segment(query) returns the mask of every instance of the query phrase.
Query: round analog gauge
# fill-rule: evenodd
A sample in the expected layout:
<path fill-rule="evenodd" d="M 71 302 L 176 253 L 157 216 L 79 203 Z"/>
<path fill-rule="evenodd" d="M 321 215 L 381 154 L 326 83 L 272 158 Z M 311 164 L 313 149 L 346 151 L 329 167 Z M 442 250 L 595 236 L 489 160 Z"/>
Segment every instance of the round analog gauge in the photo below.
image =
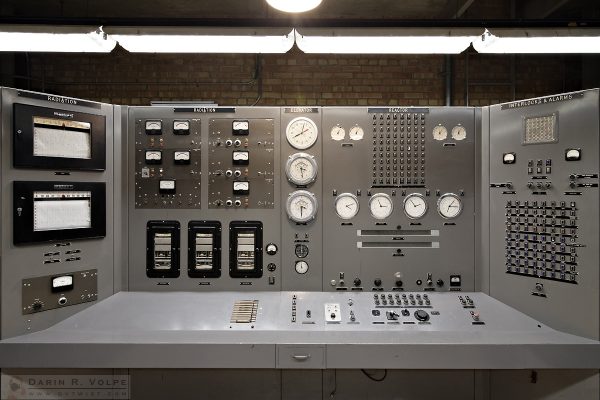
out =
<path fill-rule="evenodd" d="M 442 125 L 437 125 L 433 130 L 433 137 L 434 139 L 439 141 L 447 139 L 448 133 L 447 128 Z"/>
<path fill-rule="evenodd" d="M 453 139 L 458 141 L 463 140 L 465 139 L 467 134 L 466 130 L 463 126 L 459 125 L 453 128 L 451 132 L 451 135 Z"/>
<path fill-rule="evenodd" d="M 308 185 L 308 184 L 313 182 L 316 178 L 318 168 L 314 157 L 306 153 L 295 153 L 289 157 L 286 166 L 286 174 L 289 181 L 297 185 L 302 186 Z"/>
<path fill-rule="evenodd" d="M 340 141 L 344 139 L 346 134 L 345 130 L 343 127 L 339 126 L 334 126 L 331 130 L 331 138 L 336 141 Z"/>
<path fill-rule="evenodd" d="M 342 219 L 347 220 L 354 218 L 357 214 L 359 210 L 359 202 L 356 196 L 350 193 L 342 193 L 336 197 L 335 202 L 335 207 L 337 215 Z"/>
<path fill-rule="evenodd" d="M 311 119 L 304 117 L 298 117 L 290 121 L 286 129 L 286 136 L 287 140 L 292 147 L 302 150 L 310 148 L 316 141 L 318 136 L 318 130 L 316 125 Z"/>
<path fill-rule="evenodd" d="M 426 214 L 428 207 L 427 203 L 424 196 L 418 193 L 412 193 L 405 198 L 403 203 L 404 211 L 408 218 L 413 219 L 417 219 L 421 218 Z"/>
<path fill-rule="evenodd" d="M 305 223 L 311 220 L 316 216 L 317 210 L 317 200 L 314 194 L 305 190 L 299 190 L 290 194 L 287 199 L 286 208 L 289 218 L 298 223 Z"/>
<path fill-rule="evenodd" d="M 438 212 L 443 218 L 450 219 L 454 218 L 460 215 L 462 208 L 462 202 L 459 196 L 455 194 L 451 193 L 446 193 L 439 198 L 438 203 Z"/>
<path fill-rule="evenodd" d="M 392 200 L 390 196 L 384 193 L 378 193 L 373 195 L 369 201 L 369 206 L 371 214 L 374 218 L 382 220 L 388 217 L 392 214 L 393 208 L 393 204 Z"/>
<path fill-rule="evenodd" d="M 298 274 L 304 274 L 308 271 L 309 267 L 308 263 L 305 261 L 296 261 L 295 265 L 295 269 Z"/>
<path fill-rule="evenodd" d="M 357 140 L 362 140 L 364 136 L 364 130 L 359 126 L 355 126 L 351 128 L 349 132 L 349 136 L 352 140 L 359 141 Z"/>

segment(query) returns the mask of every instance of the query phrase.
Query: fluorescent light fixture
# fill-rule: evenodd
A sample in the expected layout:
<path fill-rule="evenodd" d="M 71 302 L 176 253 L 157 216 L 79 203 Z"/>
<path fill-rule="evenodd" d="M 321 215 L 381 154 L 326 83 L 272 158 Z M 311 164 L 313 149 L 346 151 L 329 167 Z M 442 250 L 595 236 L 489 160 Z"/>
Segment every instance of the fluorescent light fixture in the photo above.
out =
<path fill-rule="evenodd" d="M 78 26 L 69 27 L 47 26 L 13 25 L 0 25 L 0 51 L 7 52 L 62 52 L 91 53 L 109 53 L 116 46 L 116 42 L 106 35 L 101 28 Z"/>
<path fill-rule="evenodd" d="M 568 28 L 564 29 L 528 29 L 524 30 L 512 29 L 498 29 L 491 32 L 487 30 L 473 42 L 474 49 L 480 53 L 515 54 L 563 54 L 600 53 L 600 30 L 581 28 L 575 29 Z"/>
<path fill-rule="evenodd" d="M 447 29 L 416 29 L 394 28 L 389 29 L 371 28 L 358 29 L 350 28 L 343 28 L 332 30 L 317 28 L 303 28 L 296 32 L 296 44 L 304 53 L 347 54 L 458 54 L 467 49 L 480 34 L 482 30 L 463 29 L 459 30 Z"/>
<path fill-rule="evenodd" d="M 281 11 L 292 13 L 297 13 L 309 11 L 315 8 L 321 4 L 322 0 L 266 0 L 268 4 L 272 7 Z"/>
<path fill-rule="evenodd" d="M 262 29 L 238 28 L 161 28 L 107 27 L 106 32 L 124 48 L 130 52 L 139 53 L 270 53 L 285 53 L 293 47 L 294 43 L 293 28 L 268 28 Z"/>

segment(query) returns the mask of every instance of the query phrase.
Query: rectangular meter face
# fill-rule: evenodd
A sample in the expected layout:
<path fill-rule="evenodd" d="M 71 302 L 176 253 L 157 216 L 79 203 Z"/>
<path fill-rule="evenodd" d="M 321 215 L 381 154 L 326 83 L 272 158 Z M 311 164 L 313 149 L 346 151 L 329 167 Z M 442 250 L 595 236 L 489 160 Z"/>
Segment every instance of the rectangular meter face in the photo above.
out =
<path fill-rule="evenodd" d="M 91 124 L 87 122 L 41 117 L 35 116 L 33 119 L 34 123 L 33 134 L 33 155 L 37 157 L 54 157 L 76 159 L 91 159 Z"/>
<path fill-rule="evenodd" d="M 34 200 L 34 231 L 47 231 L 71 229 L 78 229 L 91 228 L 91 191 L 71 192 L 51 191 L 53 192 L 34 192 L 33 198 Z"/>

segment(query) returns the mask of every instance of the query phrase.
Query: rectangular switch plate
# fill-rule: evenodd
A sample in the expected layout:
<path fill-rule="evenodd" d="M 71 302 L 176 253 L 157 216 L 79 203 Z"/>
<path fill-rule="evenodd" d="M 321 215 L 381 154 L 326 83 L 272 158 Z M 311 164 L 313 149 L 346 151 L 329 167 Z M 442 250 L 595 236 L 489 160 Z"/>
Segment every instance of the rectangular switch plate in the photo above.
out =
<path fill-rule="evenodd" d="M 98 295 L 97 282 L 97 269 L 50 275 L 25 279 L 22 282 L 22 313 L 23 315 L 36 313 L 93 301 L 97 300 Z M 65 286 L 63 291 L 53 289 L 52 283 L 54 278 L 62 277 L 63 276 L 73 276 L 72 285 Z"/>

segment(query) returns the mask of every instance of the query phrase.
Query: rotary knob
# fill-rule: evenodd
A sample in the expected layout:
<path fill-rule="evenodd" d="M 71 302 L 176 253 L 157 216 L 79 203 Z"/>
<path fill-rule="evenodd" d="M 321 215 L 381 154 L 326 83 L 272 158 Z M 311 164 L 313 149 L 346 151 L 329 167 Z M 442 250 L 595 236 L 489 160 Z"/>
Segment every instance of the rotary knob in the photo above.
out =
<path fill-rule="evenodd" d="M 419 321 L 428 321 L 429 319 L 429 315 L 426 311 L 422 310 L 416 310 L 414 314 L 415 318 Z"/>

